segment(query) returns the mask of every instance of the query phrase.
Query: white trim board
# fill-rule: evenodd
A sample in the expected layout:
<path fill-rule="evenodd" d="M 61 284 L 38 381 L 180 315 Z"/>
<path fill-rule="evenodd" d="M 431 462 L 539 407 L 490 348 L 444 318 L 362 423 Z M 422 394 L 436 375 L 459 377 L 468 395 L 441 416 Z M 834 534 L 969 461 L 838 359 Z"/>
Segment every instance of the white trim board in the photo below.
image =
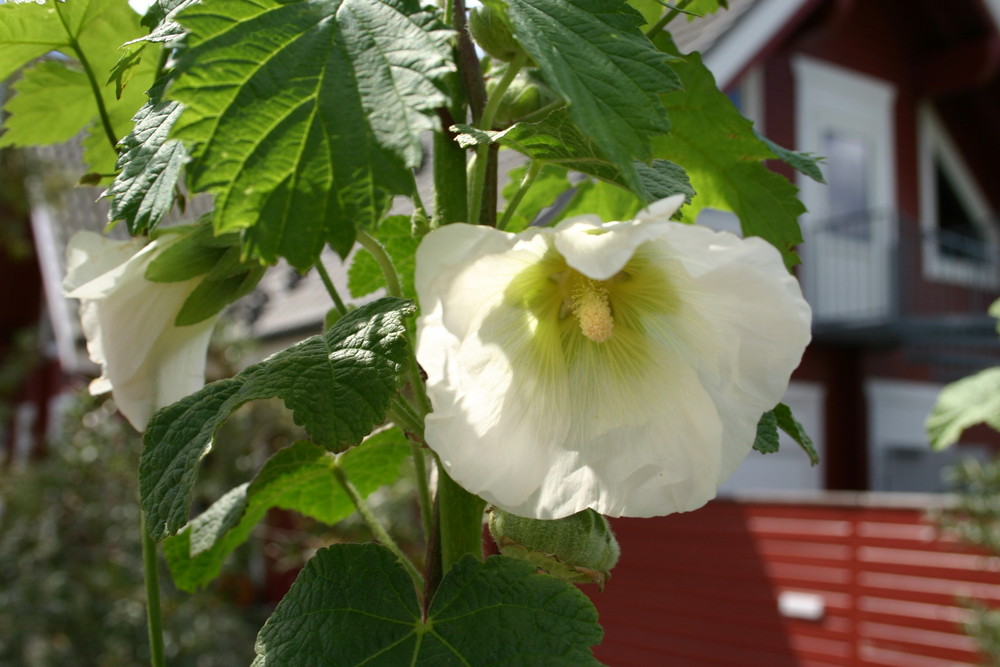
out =
<path fill-rule="evenodd" d="M 726 89 L 734 82 L 735 78 L 745 67 L 773 38 L 809 0 L 759 0 L 716 44 L 703 55 L 703 62 L 714 75 L 720 89 Z"/>

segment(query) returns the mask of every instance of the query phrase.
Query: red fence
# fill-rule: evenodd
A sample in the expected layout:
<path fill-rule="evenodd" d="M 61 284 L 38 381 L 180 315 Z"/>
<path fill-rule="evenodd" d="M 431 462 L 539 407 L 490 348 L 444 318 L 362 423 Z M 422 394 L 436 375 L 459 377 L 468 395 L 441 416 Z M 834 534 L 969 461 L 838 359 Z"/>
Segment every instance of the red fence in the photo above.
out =
<path fill-rule="evenodd" d="M 612 521 L 622 547 L 623 556 L 604 592 L 591 592 L 606 630 L 605 642 L 594 651 L 601 661 L 614 667 L 690 666 L 747 667 L 831 667 L 835 666 L 922 667 L 981 664 L 973 642 L 960 631 L 965 612 L 956 601 L 961 595 L 1000 604 L 1000 559 L 981 556 L 940 533 L 923 517 L 927 506 L 893 507 L 875 505 L 870 494 L 828 495 L 824 503 L 715 502 L 697 512 L 655 519 L 624 519 Z"/>

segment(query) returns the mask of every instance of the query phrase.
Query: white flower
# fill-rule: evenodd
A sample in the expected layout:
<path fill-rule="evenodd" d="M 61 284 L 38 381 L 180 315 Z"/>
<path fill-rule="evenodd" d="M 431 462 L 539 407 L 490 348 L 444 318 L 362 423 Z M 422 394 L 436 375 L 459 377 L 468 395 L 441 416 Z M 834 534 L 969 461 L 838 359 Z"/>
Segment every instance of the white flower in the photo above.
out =
<path fill-rule="evenodd" d="M 183 303 L 202 279 L 195 278 L 181 282 L 165 283 L 148 281 L 145 277 L 146 268 L 165 248 L 180 239 L 180 235 L 167 235 L 144 245 L 142 240 L 116 241 L 91 232 L 79 232 L 70 239 L 67 251 L 67 275 L 62 286 L 66 295 L 81 300 L 80 316 L 90 358 L 102 368 L 102 376 L 91 383 L 90 390 L 93 395 L 111 390 L 118 408 L 136 429 L 142 432 L 154 410 L 174 402 L 203 387 L 207 347 L 216 316 L 188 326 L 176 327 L 174 321 Z"/>
<path fill-rule="evenodd" d="M 514 235 L 483 227 L 452 223 L 427 235 L 417 253 L 416 285 L 423 313 L 418 322 L 417 358 L 427 373 L 433 412 L 427 417 L 425 437 L 453 479 L 508 512 L 543 519 L 560 518 L 588 508 L 610 516 L 653 516 L 695 509 L 706 503 L 752 448 L 759 417 L 779 402 L 810 338 L 810 310 L 776 250 L 765 241 L 668 221 L 684 197 L 659 201 L 634 221 L 603 224 L 592 215 L 568 220 L 551 229 L 533 229 Z"/>

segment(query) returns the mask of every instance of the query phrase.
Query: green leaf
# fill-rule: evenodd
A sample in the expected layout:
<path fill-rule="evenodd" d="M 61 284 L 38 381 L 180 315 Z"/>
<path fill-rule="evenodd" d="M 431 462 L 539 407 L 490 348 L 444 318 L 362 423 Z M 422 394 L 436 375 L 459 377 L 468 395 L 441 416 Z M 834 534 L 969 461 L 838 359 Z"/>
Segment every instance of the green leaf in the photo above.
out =
<path fill-rule="evenodd" d="M 806 452 L 809 457 L 811 464 L 815 466 L 820 463 L 820 457 L 811 439 L 803 427 L 794 417 L 789 407 L 786 404 L 780 403 L 772 410 L 778 427 L 796 442 Z"/>
<path fill-rule="evenodd" d="M 409 298 L 415 298 L 414 278 L 415 262 L 415 253 L 420 240 L 412 235 L 410 216 L 397 215 L 387 218 L 379 225 L 376 235 L 389 254 L 400 278 L 403 295 Z M 359 249 L 355 255 L 348 274 L 348 287 L 354 298 L 360 298 L 386 286 L 384 275 L 375 259 L 367 250 Z"/>
<path fill-rule="evenodd" d="M 819 165 L 822 159 L 812 154 L 789 150 L 764 136 L 755 130 L 755 135 L 771 150 L 775 157 L 817 182 L 822 184 L 826 183 Z"/>
<path fill-rule="evenodd" d="M 654 47 L 639 29 L 645 19 L 623 0 L 508 0 L 507 10 L 516 38 L 540 69 L 552 90 L 568 103 L 570 118 L 619 169 L 630 187 L 638 191 L 641 187 L 633 166 L 634 161 L 646 161 L 651 157 L 650 138 L 671 128 L 663 106 L 657 95 L 679 89 L 678 78 L 667 64 L 671 58 Z M 503 7 L 497 0 L 491 3 Z"/>
<path fill-rule="evenodd" d="M 554 220 L 556 222 L 580 215 L 595 215 L 605 222 L 630 220 L 647 204 L 629 191 L 602 181 L 585 180 L 576 184 L 573 197 Z"/>
<path fill-rule="evenodd" d="M 175 191 L 188 155 L 181 141 L 167 138 L 183 108 L 179 103 L 163 101 L 162 96 L 165 82 L 161 82 L 150 91 L 150 98 L 133 118 L 134 128 L 120 143 L 121 154 L 116 165 L 119 172 L 105 196 L 112 198 L 109 214 L 110 221 L 124 220 L 130 234 L 137 235 L 154 230 L 172 208 L 176 197 Z"/>
<path fill-rule="evenodd" d="M 532 185 L 522 199 L 517 209 L 506 226 L 505 231 L 515 233 L 522 231 L 546 208 L 553 205 L 561 194 L 569 190 L 571 186 L 567 177 L 568 173 L 565 168 L 546 165 L 541 170 Z M 509 202 L 513 198 L 525 176 L 528 166 L 524 165 L 510 170 L 502 192 L 504 199 Z M 614 190 L 622 191 L 619 187 Z"/>
<path fill-rule="evenodd" d="M 777 418 L 773 410 L 763 414 L 758 422 L 756 436 L 752 448 L 763 454 L 775 453 L 779 451 L 780 446 L 777 422 Z"/>
<path fill-rule="evenodd" d="M 411 455 L 411 449 L 397 428 L 370 437 L 363 444 L 340 455 L 335 455 L 308 441 L 301 441 L 273 455 L 265 464 L 252 483 L 239 486 L 220 499 L 178 533 L 164 541 L 163 548 L 176 585 L 185 591 L 193 591 L 207 584 L 217 576 L 227 556 L 248 539 L 255 526 L 275 507 L 296 511 L 331 525 L 352 514 L 355 508 L 333 474 L 333 468 L 338 465 L 364 497 L 398 478 L 402 464 Z"/>
<path fill-rule="evenodd" d="M 271 264 L 281 255 L 302 272 L 314 263 L 327 242 L 345 256 L 353 244 L 355 225 L 375 226 L 394 194 L 409 194 L 413 186 L 411 171 L 421 160 L 420 132 L 435 128 L 429 113 L 447 101 L 438 86 L 451 70 L 448 31 L 440 28 L 432 14 L 422 10 L 417 0 L 225 0 L 189 6 L 176 16 L 189 32 L 170 96 L 186 106 L 173 134 L 188 143 L 193 160 L 187 170 L 194 189 L 215 194 L 215 227 L 220 232 L 243 229 L 247 253 Z"/>
<path fill-rule="evenodd" d="M 633 191 L 643 202 L 648 203 L 679 193 L 685 194 L 688 202 L 695 193 L 682 167 L 666 160 L 655 160 L 649 165 L 639 162 L 632 164 L 632 172 L 636 179 L 634 183 L 618 166 L 608 159 L 596 143 L 575 125 L 566 109 L 557 109 L 537 123 L 519 123 L 501 132 L 486 132 L 464 125 L 456 125 L 452 129 L 462 133 L 456 137 L 460 144 L 467 145 L 489 141 L 518 151 L 534 160 L 591 175 Z"/>
<path fill-rule="evenodd" d="M 195 324 L 215 315 L 232 303 L 251 292 L 260 281 L 266 271 L 266 267 L 255 265 L 248 266 L 238 263 L 238 250 L 233 249 L 223 256 L 223 262 L 229 257 L 233 263 L 239 264 L 238 270 L 216 277 L 211 274 L 198 284 L 187 298 L 176 316 L 174 324 L 179 327 Z"/>
<path fill-rule="evenodd" d="M 235 409 L 252 400 L 279 397 L 292 412 L 296 423 L 304 426 L 316 443 L 336 452 L 360 442 L 384 418 L 390 400 L 398 389 L 400 372 L 406 360 L 405 318 L 413 315 L 416 307 L 408 300 L 385 297 L 349 313 L 321 336 L 314 336 L 247 368 L 232 378 L 213 382 L 194 394 L 155 413 L 146 429 L 140 465 L 140 492 L 151 536 L 159 540 L 186 524 L 199 462 L 209 452 L 215 431 Z"/>
<path fill-rule="evenodd" d="M 664 102 L 670 113 L 673 126 L 671 133 L 654 139 L 654 155 L 668 157 L 684 167 L 698 196 L 683 211 L 684 220 L 693 221 L 705 206 L 732 212 L 739 217 L 744 236 L 761 236 L 780 250 L 788 267 L 800 262 L 793 248 L 803 240 L 797 218 L 806 210 L 797 197 L 797 188 L 784 177 L 769 170 L 762 162 L 775 157 L 771 149 L 756 136 L 750 122 L 742 117 L 727 96 L 717 89 L 712 74 L 703 64 L 699 54 L 693 52 L 674 66 L 682 80 L 685 92 L 663 95 Z M 671 53 L 675 49 L 668 35 L 657 36 L 657 44 Z"/>
<path fill-rule="evenodd" d="M 963 431 L 979 423 L 985 423 L 995 429 L 1000 431 L 1000 367 L 994 367 L 980 372 L 950 384 L 941 391 L 936 404 L 926 422 L 927 435 L 933 449 L 941 450 L 957 442 Z"/>
<path fill-rule="evenodd" d="M 588 647 L 601 641 L 602 634 L 592 602 L 571 584 L 546 575 L 535 574 L 534 566 L 498 555 L 482 562 L 467 554 L 444 577 L 423 619 L 412 581 L 395 557 L 381 545 L 340 544 L 321 550 L 308 563 L 258 635 L 254 667 L 349 665 L 436 667 L 452 665 L 536 665 L 575 667 L 598 664 Z"/>
<path fill-rule="evenodd" d="M 110 173 L 114 168 L 116 153 L 102 124 L 97 121 L 98 105 L 80 57 L 85 58 L 95 82 L 105 82 L 121 56 L 118 45 L 142 35 L 139 18 L 125 0 L 49 0 L 41 5 L 29 2 L 0 4 L 0 81 L 37 58 L 53 51 L 61 52 L 73 60 L 50 60 L 27 69 L 16 87 L 16 94 L 6 106 L 11 116 L 5 121 L 6 132 L 0 139 L 0 146 L 26 146 L 61 142 L 92 122 L 90 133 L 84 143 L 84 158 L 93 172 Z M 99 89 L 115 140 L 127 134 L 132 116 L 145 100 L 145 91 L 151 84 L 159 52 L 158 47 L 130 67 L 132 82 L 122 90 L 119 100 L 114 87 L 105 85 Z"/>

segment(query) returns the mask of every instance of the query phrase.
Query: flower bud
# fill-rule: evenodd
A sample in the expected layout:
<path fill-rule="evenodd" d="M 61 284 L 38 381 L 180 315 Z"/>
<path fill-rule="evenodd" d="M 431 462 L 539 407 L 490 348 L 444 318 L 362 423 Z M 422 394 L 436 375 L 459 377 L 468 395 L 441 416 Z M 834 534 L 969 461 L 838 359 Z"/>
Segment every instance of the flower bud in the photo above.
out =
<path fill-rule="evenodd" d="M 509 62 L 524 51 L 514 37 L 510 27 L 501 14 L 487 6 L 481 6 L 471 9 L 469 17 L 469 29 L 477 44 L 492 57 L 503 62 Z"/>
<path fill-rule="evenodd" d="M 523 117 L 540 109 L 556 98 L 544 88 L 522 75 L 515 79 L 504 93 L 498 106 L 494 119 L 494 127 L 506 127 L 513 124 Z"/>
<path fill-rule="evenodd" d="M 619 546 L 605 517 L 589 509 L 562 519 L 552 520 L 540 520 L 521 517 L 493 507 L 489 524 L 490 533 L 503 555 L 524 560 L 552 575 L 575 583 L 597 583 L 602 589 L 620 555 Z"/>

